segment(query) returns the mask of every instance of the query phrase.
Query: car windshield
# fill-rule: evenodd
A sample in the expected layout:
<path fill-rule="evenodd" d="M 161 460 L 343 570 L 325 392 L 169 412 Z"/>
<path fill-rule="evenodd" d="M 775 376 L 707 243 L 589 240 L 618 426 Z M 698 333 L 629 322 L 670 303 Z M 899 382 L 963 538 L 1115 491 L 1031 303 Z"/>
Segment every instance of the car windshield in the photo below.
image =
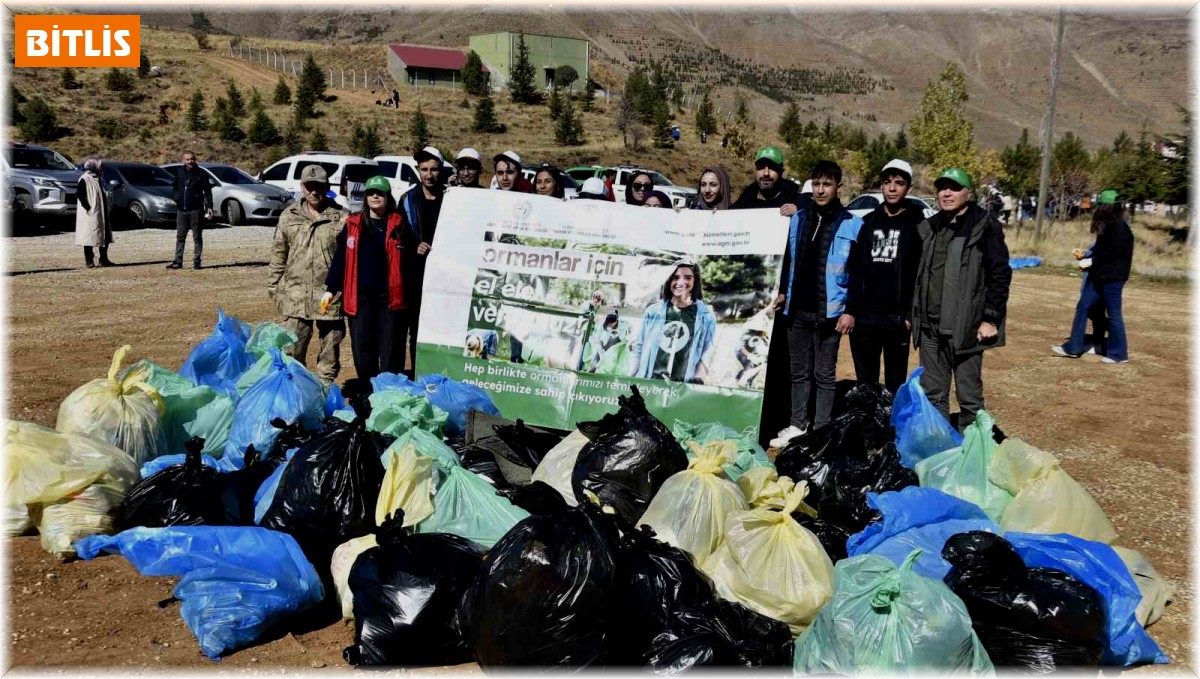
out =
<path fill-rule="evenodd" d="M 48 149 L 9 148 L 8 161 L 13 168 L 23 168 L 43 170 L 73 170 L 77 168 L 60 154 Z"/>
<path fill-rule="evenodd" d="M 223 165 L 217 165 L 215 166 L 209 166 L 205 168 L 223 184 L 235 184 L 239 185 L 254 184 L 258 183 L 255 179 L 235 167 Z"/>
<path fill-rule="evenodd" d="M 377 161 L 379 168 L 379 173 L 384 176 L 394 179 L 397 175 L 397 171 L 399 164 L 397 161 Z"/>
<path fill-rule="evenodd" d="M 153 166 L 129 166 L 120 169 L 121 174 L 125 177 L 129 184 L 136 186 L 149 187 L 159 186 L 166 187 L 172 187 L 174 182 L 172 176 L 161 168 Z"/>
<path fill-rule="evenodd" d="M 873 196 L 865 195 L 857 198 L 847 206 L 847 210 L 873 209 L 879 205 L 879 200 Z"/>
<path fill-rule="evenodd" d="M 656 172 L 650 171 L 645 173 L 650 175 L 656 187 L 663 186 L 675 186 L 672 182 L 664 176 Z"/>

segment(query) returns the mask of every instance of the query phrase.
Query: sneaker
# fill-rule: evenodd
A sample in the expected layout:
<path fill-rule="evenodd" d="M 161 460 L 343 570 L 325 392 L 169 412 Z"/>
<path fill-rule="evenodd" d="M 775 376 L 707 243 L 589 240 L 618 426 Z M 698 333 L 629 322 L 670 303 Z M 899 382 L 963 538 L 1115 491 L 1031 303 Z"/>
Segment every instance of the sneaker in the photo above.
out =
<path fill-rule="evenodd" d="M 1079 358 L 1082 354 L 1073 354 L 1068 352 L 1064 349 L 1062 345 L 1055 345 L 1051 347 L 1051 350 L 1054 354 L 1071 358 Z"/>
<path fill-rule="evenodd" d="M 1128 359 L 1117 360 L 1107 356 L 1105 356 L 1101 359 L 1103 363 L 1111 364 L 1128 363 Z"/>
<path fill-rule="evenodd" d="M 798 427 L 790 424 L 788 427 L 780 431 L 776 437 L 769 442 L 770 447 L 775 448 L 782 448 L 788 444 L 791 440 L 804 435 L 808 432 L 808 427 Z"/>
<path fill-rule="evenodd" d="M 169 264 L 164 268 L 169 269 L 176 270 L 178 269 L 182 269 L 182 265 L 178 263 L 174 263 Z"/>
<path fill-rule="evenodd" d="M 1090 355 L 1096 355 L 1097 353 L 1096 347 L 1093 345 L 1089 347 L 1085 354 Z"/>

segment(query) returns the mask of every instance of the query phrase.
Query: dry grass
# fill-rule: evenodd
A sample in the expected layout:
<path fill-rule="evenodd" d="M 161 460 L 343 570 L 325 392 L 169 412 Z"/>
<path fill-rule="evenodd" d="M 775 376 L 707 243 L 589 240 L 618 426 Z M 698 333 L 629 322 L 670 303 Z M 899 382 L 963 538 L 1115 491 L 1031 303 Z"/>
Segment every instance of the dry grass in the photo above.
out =
<path fill-rule="evenodd" d="M 1187 222 L 1183 219 L 1138 214 L 1132 225 L 1135 241 L 1133 268 L 1135 273 L 1150 276 L 1180 276 L 1190 269 L 1190 256 L 1185 243 Z M 1041 256 L 1051 265 L 1073 263 L 1072 249 L 1088 247 L 1095 239 L 1089 232 L 1090 222 L 1087 218 L 1043 224 L 1043 237 L 1040 243 L 1034 240 L 1034 221 L 1027 221 L 1019 229 L 1015 221 L 1006 228 L 1006 241 L 1013 257 Z"/>

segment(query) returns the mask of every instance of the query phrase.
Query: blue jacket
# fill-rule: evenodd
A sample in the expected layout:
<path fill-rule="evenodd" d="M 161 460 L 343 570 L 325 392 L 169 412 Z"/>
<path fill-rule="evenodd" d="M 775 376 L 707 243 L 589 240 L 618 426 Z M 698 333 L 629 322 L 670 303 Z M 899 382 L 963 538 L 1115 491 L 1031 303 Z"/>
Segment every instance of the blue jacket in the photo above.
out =
<path fill-rule="evenodd" d="M 833 226 L 834 232 L 827 257 L 825 272 L 826 318 L 835 318 L 844 313 L 849 285 L 849 271 L 847 265 L 863 221 L 843 208 L 835 215 Z M 813 205 L 809 203 L 800 208 L 790 221 L 787 256 L 779 289 L 785 290 L 785 304 L 782 310 L 784 315 L 788 315 L 791 305 L 794 285 L 793 272 L 802 253 L 797 250 L 805 235 L 802 231 L 806 225 L 809 210 L 813 209 Z"/>
<path fill-rule="evenodd" d="M 638 369 L 634 377 L 650 379 L 657 354 L 658 340 L 662 333 L 665 325 L 666 305 L 670 302 L 665 300 L 650 305 L 643 316 L 640 335 L 637 345 L 638 359 Z M 716 315 L 704 301 L 696 301 L 697 313 L 694 331 L 695 335 L 689 350 L 687 369 L 684 377 L 685 381 L 690 381 L 694 378 L 697 366 L 702 362 L 711 367 L 711 356 L 714 344 L 716 324 Z"/>

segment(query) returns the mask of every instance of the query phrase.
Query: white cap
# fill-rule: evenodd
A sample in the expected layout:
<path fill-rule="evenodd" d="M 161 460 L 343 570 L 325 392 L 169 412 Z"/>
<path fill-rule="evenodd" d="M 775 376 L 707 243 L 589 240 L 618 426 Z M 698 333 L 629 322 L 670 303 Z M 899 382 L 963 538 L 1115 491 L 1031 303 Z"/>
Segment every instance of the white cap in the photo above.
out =
<path fill-rule="evenodd" d="M 477 162 L 481 163 L 481 156 L 478 151 L 473 148 L 468 147 L 460 150 L 456 156 L 456 160 L 471 159 Z"/>
<path fill-rule="evenodd" d="M 881 171 L 881 175 L 885 173 L 890 169 L 898 170 L 906 174 L 910 182 L 913 176 L 913 171 L 911 165 L 906 161 L 899 159 L 893 159 L 884 166 Z"/>
<path fill-rule="evenodd" d="M 606 195 L 606 186 L 603 180 L 598 177 L 592 177 L 585 180 L 580 190 L 581 193 L 585 193 L 602 196 Z"/>
<path fill-rule="evenodd" d="M 806 180 L 801 189 L 802 194 L 812 194 L 812 183 L 811 178 L 810 180 Z"/>
<path fill-rule="evenodd" d="M 504 152 L 493 157 L 493 163 L 497 163 L 501 160 L 506 159 L 511 161 L 520 167 L 522 163 L 521 157 L 513 150 L 507 150 Z"/>
<path fill-rule="evenodd" d="M 444 163 L 443 156 L 437 148 L 430 146 L 426 146 L 414 155 L 414 160 L 421 163 L 423 157 L 432 157 L 437 159 L 440 163 Z"/>

